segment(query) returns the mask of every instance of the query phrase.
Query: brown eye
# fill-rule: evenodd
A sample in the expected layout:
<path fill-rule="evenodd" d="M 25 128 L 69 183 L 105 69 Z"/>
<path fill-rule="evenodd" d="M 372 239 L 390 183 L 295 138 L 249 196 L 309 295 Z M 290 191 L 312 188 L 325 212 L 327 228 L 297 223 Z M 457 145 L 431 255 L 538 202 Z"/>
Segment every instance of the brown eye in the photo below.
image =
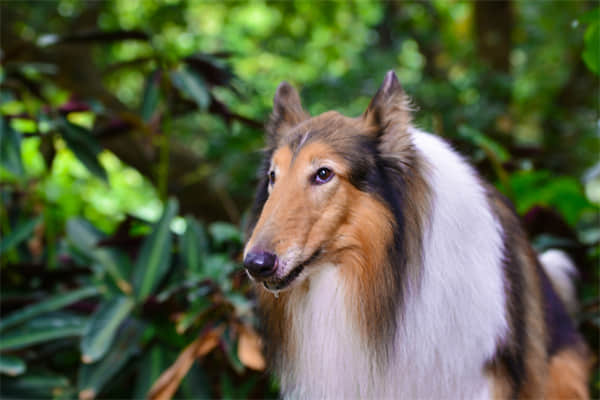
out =
<path fill-rule="evenodd" d="M 270 171 L 268 176 L 269 178 L 269 184 L 272 185 L 275 183 L 275 173 L 274 171 Z"/>
<path fill-rule="evenodd" d="M 314 183 L 317 184 L 323 184 L 328 182 L 332 178 L 334 174 L 332 170 L 328 168 L 320 168 L 316 173 L 314 177 Z"/>

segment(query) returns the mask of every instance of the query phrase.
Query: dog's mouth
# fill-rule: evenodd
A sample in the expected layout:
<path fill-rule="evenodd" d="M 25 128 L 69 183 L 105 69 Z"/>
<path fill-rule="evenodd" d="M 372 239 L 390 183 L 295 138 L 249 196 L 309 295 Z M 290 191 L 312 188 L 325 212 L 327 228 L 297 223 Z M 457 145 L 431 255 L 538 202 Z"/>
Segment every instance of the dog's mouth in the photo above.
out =
<path fill-rule="evenodd" d="M 275 279 L 268 279 L 263 281 L 263 285 L 267 290 L 274 291 L 278 291 L 282 290 L 286 288 L 301 275 L 305 267 L 317 260 L 321 253 L 321 249 L 319 248 L 314 252 L 304 261 L 295 267 L 285 276 L 281 278 Z"/>

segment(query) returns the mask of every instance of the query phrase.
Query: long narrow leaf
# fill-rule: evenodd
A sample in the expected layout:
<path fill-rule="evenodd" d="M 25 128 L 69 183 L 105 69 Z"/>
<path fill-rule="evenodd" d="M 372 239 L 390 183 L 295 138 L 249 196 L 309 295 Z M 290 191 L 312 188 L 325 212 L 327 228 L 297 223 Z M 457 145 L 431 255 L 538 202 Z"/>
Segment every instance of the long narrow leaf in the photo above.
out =
<path fill-rule="evenodd" d="M 21 135 L 13 129 L 7 119 L 1 117 L 0 128 L 0 165 L 12 173 L 18 176 L 22 176 L 24 172 L 21 157 Z"/>
<path fill-rule="evenodd" d="M 105 170 L 99 162 L 97 156 L 101 151 L 101 147 L 97 140 L 92 135 L 89 131 L 77 125 L 71 124 L 66 118 L 61 117 L 58 124 L 61 134 L 69 148 L 91 173 L 106 181 L 108 178 Z"/>
<path fill-rule="evenodd" d="M 93 399 L 99 394 L 112 377 L 119 373 L 121 369 L 129 360 L 133 356 L 139 351 L 138 344 L 143 330 L 140 324 L 132 322 L 127 323 L 122 332 L 104 358 L 98 362 L 91 364 L 85 364 L 81 366 L 78 379 L 79 399 Z"/>
<path fill-rule="evenodd" d="M 159 345 L 155 345 L 140 358 L 133 398 L 147 398 L 148 393 L 152 385 L 160 375 L 162 371 L 168 366 L 167 353 L 165 349 Z"/>
<path fill-rule="evenodd" d="M 94 251 L 93 254 L 96 261 L 100 263 L 104 269 L 112 278 L 120 289 L 126 294 L 130 294 L 132 290 L 130 283 L 125 279 L 131 270 L 131 263 L 127 255 L 117 250 L 101 248 Z"/>
<path fill-rule="evenodd" d="M 0 255 L 6 251 L 11 249 L 18 245 L 25 240 L 31 237 L 36 226 L 39 222 L 41 217 L 38 217 L 22 222 L 14 228 L 14 230 L 0 241 Z"/>
<path fill-rule="evenodd" d="M 26 365 L 24 361 L 17 357 L 10 355 L 0 355 L 0 374 L 3 374 L 11 376 L 15 376 L 20 375 L 24 373 L 26 369 Z"/>
<path fill-rule="evenodd" d="M 195 361 L 187 374 L 183 379 L 176 393 L 177 398 L 198 399 L 206 399 L 217 398 L 212 392 L 213 386 L 209 377 L 208 376 L 201 363 Z M 244 398 L 250 398 L 248 395 Z"/>
<path fill-rule="evenodd" d="M 188 272 L 192 274 L 200 271 L 203 259 L 208 251 L 208 238 L 205 230 L 201 224 L 195 219 L 189 216 L 185 218 L 187 227 L 185 233 L 180 238 L 180 250 L 184 264 Z"/>
<path fill-rule="evenodd" d="M 149 121 L 156 109 L 159 103 L 160 87 L 159 88 L 161 74 L 160 70 L 155 70 L 146 80 L 142 101 L 140 113 L 144 121 Z"/>
<path fill-rule="evenodd" d="M 36 374 L 26 374 L 17 378 L 7 379 L 2 379 L 2 393 L 8 398 L 22 399 L 25 398 L 50 398 L 48 397 L 58 398 L 58 394 L 63 393 L 69 389 L 69 381 L 65 376 L 34 373 Z M 49 395 L 54 394 L 54 396 Z"/>
<path fill-rule="evenodd" d="M 72 218 L 67 221 L 66 228 L 67 237 L 70 244 L 88 257 L 92 258 L 92 254 L 97 244 L 105 235 L 98 230 L 88 221 L 82 218 Z"/>
<path fill-rule="evenodd" d="M 134 267 L 133 276 L 133 280 L 136 296 L 139 300 L 145 299 L 157 286 L 168 270 L 170 264 L 172 245 L 172 235 L 170 231 L 170 225 L 171 221 L 176 215 L 178 208 L 178 204 L 176 200 L 172 199 L 168 201 L 161 219 L 156 225 L 152 234 L 147 237 L 144 242 Z"/>
<path fill-rule="evenodd" d="M 187 97 L 193 100 L 201 111 L 205 109 L 210 105 L 210 95 L 204 78 L 195 71 L 184 67 L 178 69 L 171 72 L 171 78 L 174 85 L 176 87 Z"/>
<path fill-rule="evenodd" d="M 193 324 L 195 323 L 202 314 L 204 312 L 211 307 L 211 303 L 207 297 L 201 297 L 194 302 L 189 308 L 189 310 L 185 313 L 178 319 L 176 327 L 176 331 L 178 334 L 182 334 Z"/>
<path fill-rule="evenodd" d="M 126 294 L 130 294 L 132 290 L 130 285 L 126 278 L 129 274 L 131 270 L 131 264 L 128 257 L 123 253 L 113 249 L 99 248 L 96 247 L 98 243 L 105 235 L 96 229 L 92 224 L 85 220 L 80 218 L 72 218 L 67 223 L 67 235 L 69 243 L 78 251 L 82 253 L 89 258 L 97 262 L 111 277 L 119 288 Z"/>
<path fill-rule="evenodd" d="M 21 349 L 25 347 L 44 342 L 59 339 L 70 337 L 81 336 L 85 329 L 85 320 L 78 318 L 48 317 L 50 318 L 40 318 L 36 320 L 31 320 L 32 323 L 21 328 L 9 331 L 1 335 L 0 340 L 0 351 Z"/>
<path fill-rule="evenodd" d="M 135 303 L 132 298 L 122 295 L 110 300 L 101 306 L 94 314 L 88 324 L 81 342 L 82 360 L 85 363 L 91 363 L 97 361 L 106 353 L 114 339 L 117 330 L 121 324 L 129 315 Z"/>
<path fill-rule="evenodd" d="M 58 310 L 68 305 L 72 304 L 85 298 L 95 296 L 99 294 L 99 289 L 95 287 L 89 287 L 54 296 L 41 302 L 32 305 L 16 311 L 12 313 L 0 321 L 0 331 L 1 331 L 24 322 L 38 315 L 52 311 Z"/>

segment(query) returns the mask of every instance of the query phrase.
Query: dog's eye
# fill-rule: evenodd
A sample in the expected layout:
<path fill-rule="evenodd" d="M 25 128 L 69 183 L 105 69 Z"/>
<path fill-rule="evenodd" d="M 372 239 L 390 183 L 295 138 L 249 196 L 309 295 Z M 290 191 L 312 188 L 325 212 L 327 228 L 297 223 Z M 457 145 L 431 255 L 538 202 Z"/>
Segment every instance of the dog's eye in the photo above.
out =
<path fill-rule="evenodd" d="M 275 173 L 274 171 L 270 171 L 268 177 L 270 186 L 271 184 L 272 186 L 275 182 Z"/>
<path fill-rule="evenodd" d="M 317 184 L 322 184 L 326 183 L 331 180 L 334 174 L 332 170 L 328 168 L 320 168 L 316 173 L 314 177 L 314 183 Z"/>

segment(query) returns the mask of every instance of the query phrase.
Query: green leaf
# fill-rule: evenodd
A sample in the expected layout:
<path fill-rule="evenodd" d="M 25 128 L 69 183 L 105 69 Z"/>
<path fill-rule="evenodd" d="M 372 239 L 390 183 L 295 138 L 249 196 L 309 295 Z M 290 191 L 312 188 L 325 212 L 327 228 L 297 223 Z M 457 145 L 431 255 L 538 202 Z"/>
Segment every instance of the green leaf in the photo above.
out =
<path fill-rule="evenodd" d="M 65 376 L 36 373 L 34 374 L 27 374 L 16 378 L 2 379 L 2 393 L 13 398 L 48 398 L 50 397 L 57 398 L 59 394 L 64 393 L 69 387 L 69 381 Z"/>
<path fill-rule="evenodd" d="M 0 331 L 5 330 L 5 329 L 22 323 L 41 314 L 57 310 L 88 297 L 96 296 L 100 293 L 97 287 L 89 287 L 58 295 L 16 311 L 10 314 L 6 317 L 0 320 Z"/>
<path fill-rule="evenodd" d="M 237 347 L 238 343 L 237 336 L 232 328 L 229 326 L 221 336 L 221 342 L 225 350 L 225 353 L 230 365 L 238 374 L 242 373 L 245 369 L 244 364 L 239 360 Z"/>
<path fill-rule="evenodd" d="M 202 368 L 199 362 L 195 362 L 192 366 L 190 370 L 185 376 L 176 394 L 175 398 L 202 399 L 208 399 L 217 397 L 211 393 L 211 382 Z M 238 397 L 236 398 L 250 398 L 249 392 L 246 396 Z"/>
<path fill-rule="evenodd" d="M 67 237 L 70 244 L 74 246 L 78 250 L 91 258 L 97 244 L 105 235 L 97 229 L 88 221 L 82 218 L 72 218 L 67 221 L 66 228 Z"/>
<path fill-rule="evenodd" d="M 496 157 L 494 158 L 498 161 L 503 162 L 510 160 L 510 154 L 502 145 L 488 137 L 479 131 L 463 124 L 458 127 L 458 136 L 470 142 L 485 151 L 488 156 Z"/>
<path fill-rule="evenodd" d="M 207 297 L 202 297 L 198 299 L 190 306 L 188 311 L 181 317 L 179 319 L 176 326 L 176 330 L 178 334 L 182 334 L 186 332 L 189 327 L 194 324 L 203 313 L 211 307 L 212 303 Z"/>
<path fill-rule="evenodd" d="M 98 161 L 98 156 L 102 149 L 100 145 L 91 132 L 77 125 L 73 124 L 63 117 L 58 120 L 58 126 L 62 136 L 69 148 L 91 173 L 106 181 L 108 180 L 107 174 L 104 168 Z"/>
<path fill-rule="evenodd" d="M 120 325 L 129 315 L 135 304 L 134 299 L 121 295 L 112 299 L 101 305 L 91 318 L 87 325 L 81 344 L 82 359 L 84 363 L 91 363 L 97 361 L 106 353 L 114 339 L 116 333 Z"/>
<path fill-rule="evenodd" d="M 597 74 L 600 74 L 600 22 L 596 21 L 596 22 L 590 25 L 586 30 L 584 38 L 584 50 L 582 54 L 582 57 L 585 63 L 590 70 Z"/>
<path fill-rule="evenodd" d="M 93 252 L 93 256 L 96 260 L 111 277 L 119 288 L 126 294 L 131 294 L 132 290 L 130 283 L 127 281 L 126 276 L 128 276 L 132 268 L 131 263 L 128 256 L 122 252 L 114 249 L 99 248 Z"/>
<path fill-rule="evenodd" d="M 132 321 L 127 323 L 109 351 L 103 359 L 98 362 L 90 364 L 84 364 L 80 367 L 78 379 L 78 388 L 80 393 L 79 397 L 88 399 L 96 397 L 110 380 L 121 371 L 126 364 L 139 350 L 138 346 L 143 330 L 141 324 Z"/>
<path fill-rule="evenodd" d="M 170 229 L 170 223 L 177 213 L 178 207 L 177 200 L 171 199 L 166 204 L 163 215 L 154 228 L 153 232 L 145 239 L 134 267 L 133 274 L 133 284 L 137 299 L 142 300 L 152 293 L 168 270 L 170 265 L 172 245 L 172 235 Z"/>
<path fill-rule="evenodd" d="M 0 165 L 12 173 L 18 176 L 22 176 L 24 172 L 21 156 L 21 135 L 12 128 L 8 120 L 2 117 L 0 124 Z"/>
<path fill-rule="evenodd" d="M 556 176 L 545 170 L 537 171 L 521 171 L 511 174 L 509 182 L 510 190 L 514 195 L 513 200 L 519 214 L 523 214 L 528 210 L 535 205 L 542 205 L 554 208 L 560 212 L 570 225 L 574 225 L 585 211 L 594 211 L 595 209 L 592 204 L 588 201 L 583 191 L 582 185 L 576 179 L 565 176 Z M 500 188 L 506 192 L 506 188 L 502 187 Z"/>
<path fill-rule="evenodd" d="M 155 111 L 159 102 L 160 86 L 159 87 L 160 82 L 161 72 L 158 70 L 156 70 L 146 79 L 142 102 L 140 114 L 144 121 L 148 122 L 147 121 L 151 118 Z"/>
<path fill-rule="evenodd" d="M 208 252 L 208 239 L 205 231 L 203 227 L 195 218 L 187 216 L 186 221 L 187 227 L 185 232 L 180 238 L 180 250 L 184 264 L 189 272 L 199 271 L 202 260 Z"/>
<path fill-rule="evenodd" d="M 26 369 L 26 365 L 24 361 L 17 357 L 10 355 L 0 355 L 0 374 L 3 374 L 11 376 L 15 376 L 20 375 L 24 373 Z"/>
<path fill-rule="evenodd" d="M 221 383 L 220 387 L 222 391 L 222 397 L 225 399 L 236 399 L 247 398 L 251 397 L 252 390 L 257 386 L 258 376 L 254 375 L 245 380 L 241 384 L 233 382 L 225 372 L 221 377 Z"/>
<path fill-rule="evenodd" d="M 114 249 L 96 248 L 98 242 L 106 236 L 99 231 L 90 223 L 86 220 L 79 218 L 72 218 L 67 223 L 67 237 L 70 244 L 77 250 L 82 253 L 90 259 L 97 262 L 111 277 L 119 288 L 126 294 L 130 294 L 132 290 L 130 285 L 126 278 L 129 274 L 131 270 L 131 263 L 128 257 L 124 253 Z"/>
<path fill-rule="evenodd" d="M 210 105 L 210 97 L 208 89 L 204 80 L 199 74 L 192 70 L 182 66 L 176 70 L 171 71 L 171 79 L 175 87 L 176 87 L 187 97 L 193 100 L 198 106 L 200 110 L 204 110 Z"/>
<path fill-rule="evenodd" d="M 48 341 L 53 340 L 82 335 L 85 329 L 85 319 L 74 317 L 61 315 L 53 316 L 42 316 L 30 321 L 25 325 L 16 329 L 5 332 L 0 338 L 0 351 L 20 349 L 32 345 Z"/>
<path fill-rule="evenodd" d="M 582 15 L 579 19 L 582 23 L 586 23 L 590 24 L 595 23 L 600 21 L 600 7 L 596 7 Z"/>
<path fill-rule="evenodd" d="M 216 222 L 210 225 L 209 230 L 214 241 L 216 245 L 221 245 L 227 242 L 233 242 L 238 244 L 242 244 L 242 234 L 238 227 L 234 225 L 228 223 L 222 222 Z"/>
<path fill-rule="evenodd" d="M 39 222 L 41 218 L 40 216 L 22 222 L 15 227 L 7 236 L 3 237 L 0 243 L 0 255 L 18 245 L 25 240 L 31 237 L 36 226 Z"/>
<path fill-rule="evenodd" d="M 222 283 L 227 280 L 227 276 L 235 269 L 236 265 L 230 259 L 227 255 L 221 254 L 212 254 L 214 255 L 207 256 L 204 261 L 202 267 L 202 273 L 205 278 L 209 278 L 215 281 L 215 282 Z"/>
<path fill-rule="evenodd" d="M 137 371 L 138 371 L 135 386 L 133 398 L 139 398 L 137 399 L 147 398 L 147 394 L 153 383 L 157 380 L 160 375 L 169 365 L 166 352 L 161 346 L 155 345 L 148 351 L 146 351 L 139 361 Z"/>
<path fill-rule="evenodd" d="M 164 302 L 176 293 L 184 289 L 188 289 L 193 288 L 198 285 L 204 278 L 200 276 L 194 276 L 187 278 L 183 281 L 179 280 L 166 287 L 166 288 L 156 295 L 156 300 L 159 302 Z"/>

